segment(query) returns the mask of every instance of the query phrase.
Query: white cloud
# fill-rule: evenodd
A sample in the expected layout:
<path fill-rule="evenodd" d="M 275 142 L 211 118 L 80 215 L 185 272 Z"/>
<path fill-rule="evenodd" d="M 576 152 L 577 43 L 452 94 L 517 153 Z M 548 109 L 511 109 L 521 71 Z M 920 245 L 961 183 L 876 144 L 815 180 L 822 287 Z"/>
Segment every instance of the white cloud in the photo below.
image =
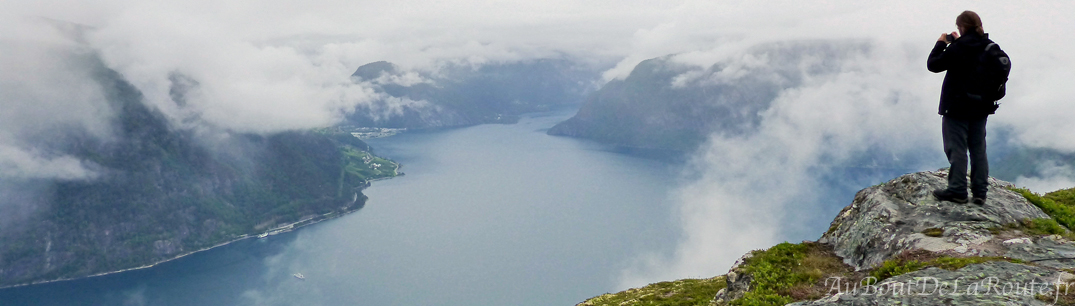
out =
<path fill-rule="evenodd" d="M 99 85 L 90 79 L 91 68 L 82 61 L 92 51 L 67 38 L 44 20 L 13 19 L 0 21 L 0 76 L 0 126 L 0 141 L 14 141 L 19 136 L 31 135 L 38 136 L 60 126 L 79 128 L 99 137 L 110 135 L 108 120 L 111 115 L 111 110 Z"/>
<path fill-rule="evenodd" d="M 811 58 L 804 58 L 794 66 L 806 79 L 801 86 L 783 90 L 770 108 L 762 113 L 763 120 L 757 132 L 741 136 L 715 134 L 691 164 L 700 170 L 700 178 L 678 191 L 683 239 L 672 258 L 656 258 L 645 254 L 646 263 L 624 271 L 621 287 L 632 287 L 659 280 L 696 276 L 710 276 L 724 273 L 734 260 L 749 250 L 767 247 L 789 238 L 789 232 L 818 229 L 817 219 L 827 187 L 822 180 L 826 175 L 840 174 L 840 168 L 870 152 L 886 152 L 891 156 L 871 156 L 881 160 L 916 154 L 939 142 L 939 119 L 935 114 L 934 94 L 937 79 L 924 71 L 924 61 L 919 61 L 915 50 L 900 44 L 874 41 L 866 48 L 836 62 L 836 73 L 809 74 Z M 810 239 L 816 232 L 790 235 L 802 239 Z M 727 60 L 740 61 L 745 57 L 735 54 Z M 764 61 L 749 60 L 750 66 L 763 65 Z"/>
<path fill-rule="evenodd" d="M 433 81 L 425 78 L 413 71 L 409 71 L 398 74 L 383 74 L 373 82 L 377 84 L 393 84 L 408 87 L 423 83 L 434 83 Z"/>
<path fill-rule="evenodd" d="M 872 38 L 883 41 L 913 41 L 927 45 L 938 33 L 954 29 L 954 16 L 963 9 L 978 9 L 995 38 L 1011 52 L 1017 66 L 1013 74 L 1012 93 L 1012 109 L 1038 107 L 1070 94 L 1058 83 L 1070 78 L 1072 61 L 1063 51 L 1073 40 L 1049 29 L 1071 28 L 1073 21 L 1064 14 L 1064 2 L 1009 3 L 1003 2 L 970 2 L 941 3 L 922 1 L 892 3 L 773 1 L 509 1 L 489 2 L 453 1 L 322 1 L 298 3 L 285 1 L 151 1 L 112 0 L 87 3 L 72 1 L 4 2 L 10 14 L 41 16 L 91 25 L 90 44 L 99 49 L 109 65 L 127 76 L 157 106 L 169 111 L 167 75 L 176 70 L 204 84 L 204 97 L 193 104 L 205 110 L 205 119 L 224 127 L 261 132 L 329 124 L 340 118 L 338 112 L 371 99 L 367 88 L 342 82 L 358 65 L 388 59 L 406 69 L 432 69 L 441 61 L 461 61 L 476 63 L 564 55 L 620 61 L 604 74 L 606 79 L 623 77 L 643 59 L 677 53 L 685 60 L 702 66 L 746 46 L 763 42 L 796 39 Z M 1016 115 L 1002 118 L 1025 129 L 1025 139 L 1038 145 L 1070 148 L 1070 140 L 1047 136 L 1048 125 Z M 1042 76 L 1053 82 L 1022 82 Z M 1041 48 L 1042 41 L 1057 48 Z M 1028 70 L 1039 66 L 1046 71 Z"/>
<path fill-rule="evenodd" d="M 678 62 L 704 67 L 723 61 L 735 67 L 713 80 L 732 80 L 754 67 L 767 64 L 766 59 L 742 57 L 743 50 L 761 43 L 810 39 L 865 39 L 875 47 L 867 53 L 841 62 L 841 72 L 785 91 L 767 113 L 759 132 L 746 138 L 714 138 L 695 163 L 702 179 L 680 190 L 685 238 L 673 258 L 648 257 L 650 264 L 625 273 L 625 284 L 722 273 L 735 258 L 750 248 L 765 247 L 785 237 L 787 219 L 771 217 L 812 198 L 813 165 L 837 162 L 878 146 L 883 151 L 940 150 L 936 101 L 942 76 L 925 71 L 925 58 L 938 34 L 954 30 L 954 17 L 965 8 L 979 11 L 990 34 L 1014 59 L 1008 96 L 990 126 L 1011 126 L 1017 144 L 1075 152 L 1075 120 L 1069 118 L 1075 111 L 1075 87 L 1066 83 L 1075 78 L 1075 38 L 1063 31 L 1075 28 L 1071 2 L 1039 1 L 1031 3 L 964 1 L 953 2 L 919 1 L 877 2 L 847 1 L 500 1 L 490 2 L 456 1 L 156 1 L 110 0 L 89 2 L 62 0 L 28 1 L 0 0 L 5 22 L 20 16 L 40 16 L 90 25 L 86 43 L 144 93 L 148 101 L 175 119 L 195 113 L 208 123 L 240 131 L 267 132 L 332 124 L 347 110 L 377 98 L 365 85 L 350 83 L 348 76 L 360 65 L 385 59 L 407 70 L 433 70 L 444 61 L 483 63 L 565 55 L 619 64 L 604 73 L 605 80 L 624 77 L 641 60 L 676 53 Z M 90 107 L 100 96 L 78 76 L 55 74 L 66 69 L 21 52 L 0 52 L 5 84 L 18 84 L 28 98 L 15 99 L 4 93 L 0 125 L 10 140 L 26 130 L 16 117 L 11 106 L 24 101 L 66 101 L 24 111 L 43 114 L 55 107 L 66 108 L 48 121 L 73 122 L 103 135 L 108 131 L 99 124 L 111 111 Z M 171 102 L 169 76 L 175 72 L 188 76 L 200 83 L 184 110 Z M 0 33 L 9 42 L 29 37 L 55 44 L 63 39 L 9 26 Z M 61 157 L 30 159 L 44 168 L 69 164 Z M 57 82 L 75 85 L 51 92 Z M 688 82 L 703 76 L 685 76 L 679 81 Z M 33 151 L 16 146 L 16 153 Z"/>
<path fill-rule="evenodd" d="M 39 152 L 27 151 L 20 148 L 0 144 L 0 179 L 49 179 L 54 178 L 66 180 L 96 178 L 96 173 L 89 169 L 84 162 L 72 156 L 62 155 L 49 157 Z"/>
<path fill-rule="evenodd" d="M 1038 166 L 1038 172 L 1042 175 L 1034 177 L 1021 176 L 1016 179 L 1015 184 L 1029 189 L 1038 193 L 1046 193 L 1062 189 L 1067 189 L 1075 187 L 1075 165 L 1069 165 L 1059 164 L 1055 162 L 1047 161 Z"/>
<path fill-rule="evenodd" d="M 1018 186 L 1022 186 L 1031 190 L 1037 193 L 1046 193 L 1063 189 L 1069 189 L 1075 186 L 1075 181 L 1074 176 L 1069 173 L 1065 175 L 1056 175 L 1045 177 L 1019 177 L 1015 183 Z"/>
<path fill-rule="evenodd" d="M 865 3 L 839 2 L 693 3 L 684 6 L 711 16 L 677 23 L 676 28 L 715 28 L 719 32 L 713 46 L 691 50 L 674 57 L 680 63 L 705 67 L 719 63 L 728 69 L 708 77 L 724 83 L 771 63 L 743 52 L 752 46 L 763 43 L 805 39 L 869 39 L 872 51 L 841 62 L 840 73 L 785 90 L 765 115 L 758 133 L 743 137 L 713 136 L 709 145 L 701 149 L 692 165 L 700 170 L 700 178 L 678 191 L 683 239 L 672 256 L 664 257 L 651 254 L 641 255 L 640 263 L 624 271 L 621 281 L 622 289 L 656 281 L 688 277 L 705 277 L 724 273 L 734 260 L 751 249 L 765 248 L 786 239 L 816 239 L 831 216 L 819 216 L 821 179 L 839 173 L 828 168 L 865 154 L 884 153 L 900 159 L 936 150 L 939 162 L 907 166 L 925 168 L 944 166 L 939 143 L 939 117 L 935 115 L 942 75 L 926 72 L 925 59 L 939 33 L 954 30 L 954 17 L 965 8 L 975 10 L 983 17 L 986 31 L 1013 57 L 1014 68 L 1003 107 L 991 118 L 990 127 L 1011 127 L 1016 133 L 1015 144 L 1075 152 L 1075 134 L 1062 132 L 1075 129 L 1069 117 L 1075 110 L 1068 100 L 1075 95 L 1075 87 L 1062 84 L 1075 78 L 1075 55 L 1068 51 L 1075 41 L 1070 37 L 1057 37 L 1055 29 L 1073 27 L 1075 20 L 1060 13 L 1074 10 L 1069 3 L 1047 2 L 1034 4 L 994 2 L 937 3 L 933 2 Z M 635 43 L 649 48 L 635 48 L 606 78 L 624 77 L 632 64 L 677 46 L 661 37 L 638 36 L 635 40 L 654 40 L 657 44 Z M 1072 174 L 1054 171 L 1042 178 L 1020 178 L 1019 183 L 1043 190 L 1072 185 Z M 706 76 L 683 75 L 678 83 Z"/>
<path fill-rule="evenodd" d="M 88 179 L 96 176 L 87 163 L 67 155 L 49 152 L 48 148 L 39 148 L 33 144 L 50 144 L 59 132 L 74 130 L 102 139 L 111 137 L 112 110 L 99 85 L 91 80 L 92 68 L 83 60 L 91 51 L 68 38 L 45 20 L 33 19 L 10 19 L 0 21 L 0 67 L 4 67 L 0 75 L 0 162 L 0 183 L 13 179 Z M 0 200 L 0 205 L 8 203 Z"/>
<path fill-rule="evenodd" d="M 152 7 L 142 10 L 129 10 L 110 24 L 92 32 L 88 37 L 91 44 L 98 47 L 107 64 L 118 71 L 143 92 L 149 102 L 175 118 L 178 111 L 169 94 L 171 83 L 168 77 L 173 73 L 180 73 L 198 82 L 197 94 L 190 96 L 187 104 L 198 111 L 203 119 L 214 125 L 242 132 L 268 132 L 324 126 L 337 122 L 343 113 L 371 99 L 373 91 L 359 84 L 354 84 L 347 78 L 354 69 L 324 56 L 329 50 L 313 49 L 306 53 L 296 46 L 267 44 L 229 31 L 232 24 L 226 19 L 186 20 L 184 24 L 158 23 L 145 23 L 146 18 L 166 21 L 180 17 L 155 9 L 168 9 Z"/>

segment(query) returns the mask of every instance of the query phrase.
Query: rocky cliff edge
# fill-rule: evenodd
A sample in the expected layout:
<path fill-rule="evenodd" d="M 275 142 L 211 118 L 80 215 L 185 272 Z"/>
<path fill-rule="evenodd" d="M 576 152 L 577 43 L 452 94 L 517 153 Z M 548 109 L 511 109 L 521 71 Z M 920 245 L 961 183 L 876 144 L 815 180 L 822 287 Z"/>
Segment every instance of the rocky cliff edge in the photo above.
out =
<path fill-rule="evenodd" d="M 593 298 L 578 305 L 1075 305 L 1075 278 L 1075 235 L 1068 229 L 1075 225 L 1075 189 L 1062 190 L 1041 196 L 992 178 L 987 201 L 984 205 L 964 204 L 935 200 L 930 191 L 946 186 L 947 169 L 908 174 L 858 192 L 853 202 L 841 211 L 818 241 L 805 241 L 799 244 L 783 243 L 767 249 L 749 252 L 734 264 L 727 274 L 706 280 L 685 280 L 662 283 Z M 709 301 L 697 298 L 699 291 L 718 292 Z M 684 289 L 676 283 L 687 281 L 696 289 Z"/>

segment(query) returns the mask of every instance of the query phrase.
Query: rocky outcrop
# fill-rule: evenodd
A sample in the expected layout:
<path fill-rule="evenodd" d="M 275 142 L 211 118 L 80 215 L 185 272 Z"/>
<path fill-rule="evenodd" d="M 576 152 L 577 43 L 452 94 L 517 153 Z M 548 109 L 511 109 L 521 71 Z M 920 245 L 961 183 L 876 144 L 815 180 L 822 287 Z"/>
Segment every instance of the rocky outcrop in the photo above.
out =
<path fill-rule="evenodd" d="M 718 292 L 714 302 L 719 302 L 735 300 L 743 297 L 745 293 L 751 290 L 751 284 L 754 277 L 743 269 L 744 263 L 754 255 L 751 253 L 747 253 L 737 260 L 729 270 L 725 277 L 727 283 L 725 288 Z"/>
<path fill-rule="evenodd" d="M 1056 286 L 1057 282 L 1065 283 L 1071 281 L 1073 275 L 1067 272 L 1038 266 L 999 261 L 968 266 L 955 272 L 936 268 L 929 268 L 893 277 L 882 282 L 843 291 L 815 301 L 797 302 L 788 305 L 802 306 L 827 305 L 871 305 L 1052 305 L 1062 298 L 1057 295 Z"/>
<path fill-rule="evenodd" d="M 1068 286 L 1075 286 L 1075 244 L 1070 240 L 1071 232 L 1064 228 L 1055 228 L 1065 234 L 1047 234 L 1030 225 L 1056 222 L 1053 218 L 1022 195 L 1012 190 L 1012 183 L 991 179 L 988 200 L 984 205 L 964 204 L 935 200 L 930 191 L 946 186 L 947 170 L 907 174 L 885 183 L 864 189 L 857 194 L 853 202 L 841 211 L 818 241 L 803 243 L 822 246 L 846 265 L 827 271 L 817 270 L 812 281 L 766 279 L 769 284 L 783 282 L 790 284 L 784 289 L 768 291 L 769 296 L 783 295 L 781 304 L 792 305 L 1075 305 L 1075 293 Z M 726 276 L 726 288 L 716 295 L 711 305 L 738 305 L 758 289 L 757 277 L 750 274 L 753 257 L 767 251 L 753 251 L 737 261 Z M 795 297 L 796 292 L 812 292 L 818 292 L 809 298 Z M 789 266 L 809 265 L 805 260 Z"/>
<path fill-rule="evenodd" d="M 885 260 L 903 252 L 913 250 L 924 250 L 958 256 L 1003 256 L 1014 255 L 1018 258 L 1030 260 L 1038 258 L 1010 250 L 1014 246 L 1035 245 L 1013 241 L 1022 241 L 1017 233 L 996 233 L 997 229 L 1019 224 L 1025 220 L 1049 218 L 1042 210 L 1028 202 L 1024 197 L 1010 190 L 1011 184 L 991 178 L 986 205 L 964 204 L 935 200 L 931 194 L 932 190 L 946 187 L 947 170 L 907 174 L 889 182 L 864 189 L 857 194 L 852 204 L 843 209 L 819 242 L 833 245 L 836 253 L 849 265 L 857 269 L 868 269 L 877 267 Z M 930 230 L 936 234 L 927 235 Z"/>

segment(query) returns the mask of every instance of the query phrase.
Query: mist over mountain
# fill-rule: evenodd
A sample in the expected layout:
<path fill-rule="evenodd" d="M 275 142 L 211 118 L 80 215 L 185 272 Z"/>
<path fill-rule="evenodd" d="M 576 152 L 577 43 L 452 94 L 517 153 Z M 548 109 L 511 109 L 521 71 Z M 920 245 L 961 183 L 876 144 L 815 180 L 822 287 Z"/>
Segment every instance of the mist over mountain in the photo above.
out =
<path fill-rule="evenodd" d="M 0 17 L 0 253 L 0 278 L 16 282 L 86 274 L 171 256 L 177 240 L 194 246 L 235 232 L 208 220 L 240 219 L 233 228 L 257 229 L 266 216 L 250 212 L 286 206 L 349 200 L 333 159 L 343 159 L 345 176 L 372 170 L 360 167 L 363 145 L 329 130 L 308 130 L 336 125 L 426 128 L 512 121 L 515 113 L 585 100 L 577 116 L 550 131 L 629 147 L 670 148 L 688 156 L 686 183 L 672 194 L 682 236 L 675 251 L 640 254 L 619 277 L 622 287 L 689 276 L 714 275 L 748 250 L 814 236 L 847 199 L 834 198 L 891 177 L 870 172 L 931 170 L 943 166 L 936 101 L 943 75 L 924 72 L 925 57 L 938 33 L 953 31 L 952 17 L 968 8 L 980 13 L 990 34 L 1017 61 L 1003 106 L 990 122 L 990 149 L 994 176 L 1043 192 L 1075 184 L 1074 102 L 1075 58 L 1069 50 L 1073 39 L 1044 29 L 1072 28 L 1071 3 L 945 2 L 647 1 L 634 2 L 508 1 L 469 3 L 414 1 L 358 2 L 265 1 L 237 3 L 109 0 L 100 2 L 10 2 Z M 90 27 L 55 26 L 45 31 L 16 21 L 23 15 L 81 22 Z M 555 57 L 618 63 L 611 68 L 579 68 Z M 592 95 L 592 73 L 600 74 L 606 85 Z M 108 246 L 119 263 L 104 259 L 95 245 Z M 285 207 L 277 212 L 288 217 L 309 212 Z M 243 204 L 244 193 L 272 198 Z M 282 183 L 291 175 L 303 186 Z M 580 71 L 582 84 L 571 83 Z"/>
<path fill-rule="evenodd" d="M 683 62 L 681 54 L 663 56 L 642 61 L 624 79 L 612 79 L 597 91 L 589 94 L 576 115 L 550 129 L 548 134 L 585 138 L 620 146 L 648 149 L 669 150 L 686 154 L 692 153 L 711 137 L 722 138 L 750 137 L 758 132 L 765 117 L 773 115 L 772 104 L 777 100 L 820 82 L 829 82 L 847 71 L 849 62 L 877 60 L 869 57 L 881 46 L 866 40 L 809 40 L 760 44 L 746 49 L 741 53 L 707 67 Z M 1035 177 L 1075 177 L 1075 155 L 1058 149 L 1035 147 L 1016 142 L 1010 126 L 1000 125 L 991 136 L 991 151 L 995 164 L 992 174 L 1001 179 L 1017 182 Z M 906 155 L 892 159 L 892 153 L 875 148 L 848 161 L 848 166 L 899 167 L 916 164 L 931 157 Z M 813 108 L 820 113 L 831 112 L 834 117 L 842 112 L 822 103 L 812 104 L 803 100 L 802 107 Z M 879 99 L 899 99 L 900 92 L 893 92 Z M 1010 110 L 1002 107 L 1002 113 Z"/>
<path fill-rule="evenodd" d="M 672 55 L 645 60 L 638 64 L 625 79 L 610 81 L 595 93 L 590 95 L 574 117 L 550 129 L 549 134 L 581 137 L 623 146 L 684 151 L 693 151 L 712 134 L 733 136 L 756 132 L 763 114 L 783 90 L 801 86 L 806 79 L 830 78 L 841 71 L 841 62 L 864 55 L 873 46 L 863 41 L 793 41 L 758 45 L 749 49 L 733 61 L 719 62 L 708 67 L 704 67 L 677 62 Z"/>
<path fill-rule="evenodd" d="M 4 41 L 4 51 L 43 50 L 54 56 L 51 65 L 27 67 L 41 69 L 24 75 L 27 79 L 63 79 L 72 91 L 55 83 L 39 89 L 13 78 L 4 78 L 5 100 L 4 128 L 0 133 L 0 255 L 0 287 L 90 275 L 143 266 L 295 222 L 318 220 L 361 208 L 366 198 L 361 192 L 371 179 L 395 175 L 395 165 L 371 155 L 369 146 L 349 134 L 331 129 L 288 131 L 265 134 L 239 133 L 199 124 L 197 120 L 171 121 L 161 111 L 147 105 L 143 94 L 115 70 L 108 68 L 95 50 L 68 44 L 14 44 Z M 41 97 L 37 90 L 54 91 L 53 99 L 28 100 Z M 370 167 L 369 159 L 385 164 L 383 168 Z M 179 103 L 184 90 L 173 90 Z"/>
<path fill-rule="evenodd" d="M 372 127 L 403 128 L 430 128 L 460 126 L 488 123 L 513 123 L 519 114 L 547 110 L 580 103 L 584 96 L 595 88 L 599 73 L 597 68 L 562 59 L 538 59 L 507 63 L 488 63 L 478 66 L 459 64 L 447 64 L 433 72 L 404 70 L 394 64 L 383 61 L 366 64 L 358 68 L 351 77 L 356 82 L 368 84 L 380 95 L 370 103 L 358 105 L 352 114 L 347 116 L 345 124 Z"/>
<path fill-rule="evenodd" d="M 4 73 L 0 73 L 0 98 L 6 110 L 0 114 L 0 247 L 0 287 L 71 278 L 145 266 L 244 237 L 334 217 L 363 207 L 366 197 L 360 192 L 371 180 L 397 175 L 398 164 L 373 155 L 370 146 L 334 125 L 427 128 L 514 121 L 519 114 L 576 104 L 594 85 L 598 69 L 564 60 L 541 59 L 480 65 L 448 64 L 432 70 L 405 71 L 385 62 L 362 66 L 349 81 L 345 73 L 319 87 L 325 92 L 308 92 L 313 85 L 282 82 L 275 85 L 257 84 L 265 92 L 249 92 L 248 82 L 222 83 L 219 75 L 183 66 L 168 70 L 154 66 L 152 75 L 110 57 L 89 42 L 94 28 L 55 20 L 31 19 L 19 37 L 0 36 Z M 260 79 L 243 74 L 240 79 Z"/>
<path fill-rule="evenodd" d="M 940 118 L 936 113 L 941 75 L 926 73 L 924 61 L 929 49 L 912 44 L 866 39 L 823 39 L 757 43 L 668 55 L 640 61 L 624 78 L 614 78 L 587 98 L 576 115 L 550 129 L 548 134 L 580 137 L 625 147 L 671 151 L 687 158 L 687 176 L 698 176 L 674 195 L 682 204 L 684 241 L 673 255 L 648 254 L 641 257 L 637 266 L 625 270 L 623 287 L 633 286 L 668 275 L 694 275 L 699 267 L 718 266 L 739 256 L 728 250 L 757 248 L 760 241 L 803 240 L 803 233 L 821 231 L 826 215 L 837 211 L 834 205 L 861 188 L 895 175 L 947 166 L 940 143 Z M 1031 111 L 1026 108 L 1032 96 L 1020 94 L 1007 96 L 996 116 L 991 117 L 989 142 L 992 175 L 1036 190 L 1049 191 L 1070 186 L 1075 167 L 1073 155 L 1060 148 L 1038 147 L 1021 134 Z M 752 238 L 742 240 L 722 234 L 733 232 L 750 232 Z"/>

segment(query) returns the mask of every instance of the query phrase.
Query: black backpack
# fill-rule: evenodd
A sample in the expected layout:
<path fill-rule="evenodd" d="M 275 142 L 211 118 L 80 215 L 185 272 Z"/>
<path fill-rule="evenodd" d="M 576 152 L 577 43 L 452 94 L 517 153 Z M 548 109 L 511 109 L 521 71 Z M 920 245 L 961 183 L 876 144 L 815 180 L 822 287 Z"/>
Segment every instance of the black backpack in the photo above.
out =
<path fill-rule="evenodd" d="M 999 103 L 995 102 L 1005 96 L 1006 92 L 1005 87 L 1010 71 L 1011 66 L 1009 56 L 995 43 L 990 42 L 978 57 L 977 65 L 973 81 L 968 89 L 967 95 L 975 102 L 979 102 L 985 106 L 990 107 L 990 114 L 999 107 Z"/>

